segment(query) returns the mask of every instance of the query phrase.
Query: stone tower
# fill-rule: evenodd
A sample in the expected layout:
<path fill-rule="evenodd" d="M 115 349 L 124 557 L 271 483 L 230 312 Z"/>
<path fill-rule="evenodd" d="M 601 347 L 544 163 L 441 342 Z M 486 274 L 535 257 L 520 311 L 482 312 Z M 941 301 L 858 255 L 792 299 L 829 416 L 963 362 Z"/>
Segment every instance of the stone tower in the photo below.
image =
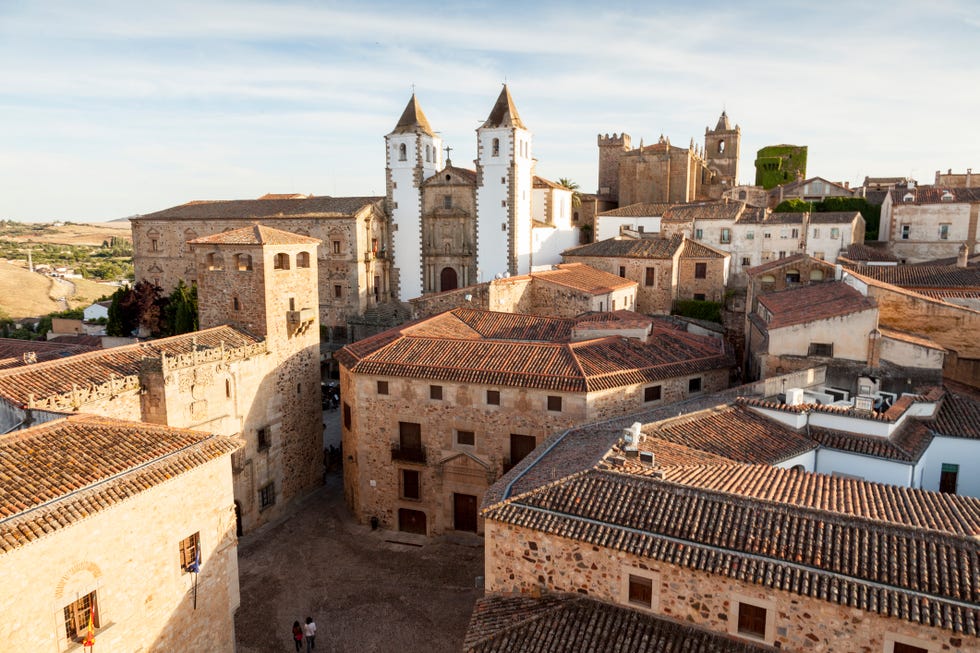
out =
<path fill-rule="evenodd" d="M 598 135 L 597 143 L 599 148 L 598 175 L 598 195 L 618 200 L 619 194 L 619 171 L 620 161 L 623 155 L 631 150 L 631 136 L 625 132 L 621 134 L 612 134 Z"/>
<path fill-rule="evenodd" d="M 283 503 L 304 494 L 322 482 L 323 454 L 320 370 L 317 249 L 320 240 L 256 224 L 189 241 L 197 266 L 199 322 L 202 329 L 228 324 L 265 339 L 267 354 L 254 356 L 237 364 L 236 372 L 221 390 L 219 397 L 250 408 L 234 426 L 249 444 L 245 450 L 248 457 L 235 472 L 235 494 L 242 503 L 243 517 L 248 528 L 277 511 L 261 509 L 261 503 Z"/>
<path fill-rule="evenodd" d="M 386 190 L 387 208 L 391 217 L 391 248 L 393 260 L 393 273 L 392 286 L 395 296 L 402 300 L 420 296 L 423 290 L 421 215 L 421 183 L 441 168 L 442 142 L 432 129 L 413 94 L 394 129 L 386 137 Z"/>
<path fill-rule="evenodd" d="M 740 151 L 740 128 L 737 124 L 733 129 L 725 111 L 723 111 L 714 130 L 705 127 L 705 162 L 713 176 L 712 185 L 721 186 L 718 193 L 719 198 L 724 190 L 730 189 L 738 184 L 738 170 Z"/>
<path fill-rule="evenodd" d="M 505 84 L 488 118 L 477 131 L 477 269 L 477 282 L 492 280 L 496 275 L 529 273 L 531 267 L 532 238 L 531 202 L 533 174 L 532 137 L 520 118 L 508 89 Z"/>

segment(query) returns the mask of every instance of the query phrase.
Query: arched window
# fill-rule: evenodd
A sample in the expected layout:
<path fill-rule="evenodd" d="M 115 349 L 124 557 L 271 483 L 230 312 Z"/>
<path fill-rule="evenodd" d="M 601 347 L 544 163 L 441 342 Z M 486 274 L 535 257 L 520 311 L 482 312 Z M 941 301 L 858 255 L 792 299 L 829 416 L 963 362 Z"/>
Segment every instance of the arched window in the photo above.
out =
<path fill-rule="evenodd" d="M 817 269 L 812 269 L 810 272 L 810 281 L 824 281 L 824 274 L 823 270 Z"/>
<path fill-rule="evenodd" d="M 235 269 L 239 271 L 252 271 L 252 257 L 248 254 L 241 254 L 241 253 L 234 256 Z"/>
<path fill-rule="evenodd" d="M 407 161 L 407 147 L 404 143 L 399 145 L 399 161 Z"/>
<path fill-rule="evenodd" d="M 499 155 L 500 144 L 498 138 L 494 138 L 492 141 L 492 151 L 491 156 L 496 157 L 500 156 Z"/>
<path fill-rule="evenodd" d="M 208 270 L 214 271 L 223 269 L 223 258 L 220 253 L 216 252 L 212 252 L 207 255 L 206 261 Z"/>
<path fill-rule="evenodd" d="M 431 150 L 429 145 L 426 145 L 425 152 L 425 158 L 426 162 L 431 162 Z"/>
<path fill-rule="evenodd" d="M 274 258 L 274 269 L 281 270 L 286 270 L 290 269 L 290 262 L 289 255 L 285 253 L 277 253 Z"/>
<path fill-rule="evenodd" d="M 296 268 L 310 268 L 310 257 L 309 253 L 304 251 L 297 254 L 296 261 Z"/>
<path fill-rule="evenodd" d="M 721 140 L 718 144 L 718 153 L 724 153 L 726 145 L 725 141 Z"/>
<path fill-rule="evenodd" d="M 775 283 L 775 277 L 772 275 L 763 275 L 760 279 L 760 283 L 767 284 Z"/>
<path fill-rule="evenodd" d="M 745 190 L 741 190 L 739 193 L 739 200 L 746 200 L 747 196 L 747 192 Z"/>

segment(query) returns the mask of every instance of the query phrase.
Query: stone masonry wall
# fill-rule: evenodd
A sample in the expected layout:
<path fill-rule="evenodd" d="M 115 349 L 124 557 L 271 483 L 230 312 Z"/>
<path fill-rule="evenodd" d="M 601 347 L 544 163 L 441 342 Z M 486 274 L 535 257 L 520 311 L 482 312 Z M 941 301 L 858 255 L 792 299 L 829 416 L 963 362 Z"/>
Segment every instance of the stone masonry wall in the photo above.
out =
<path fill-rule="evenodd" d="M 237 550 L 229 457 L 223 456 L 68 526 L 0 556 L 0 575 L 4 580 L 4 591 L 0 593 L 0 637 L 9 651 L 82 651 L 80 646 L 67 640 L 63 608 L 95 589 L 101 626 L 96 633 L 96 651 L 208 651 L 231 653 L 235 650 L 233 616 L 239 605 Z M 202 551 L 196 610 L 193 605 L 193 575 L 180 569 L 179 542 L 197 531 Z"/>
<path fill-rule="evenodd" d="M 680 257 L 678 264 L 676 299 L 693 299 L 696 294 L 703 294 L 706 301 L 720 302 L 724 301 L 725 285 L 724 281 L 725 275 L 726 258 L 708 258 Z M 704 263 L 706 267 L 706 273 L 704 278 L 696 278 L 696 263 Z"/>
<path fill-rule="evenodd" d="M 488 592 L 529 593 L 542 591 L 578 593 L 612 603 L 627 604 L 624 588 L 629 572 L 652 575 L 654 582 L 654 613 L 681 621 L 693 623 L 722 633 L 733 633 L 735 624 L 735 604 L 740 598 L 772 609 L 769 616 L 776 621 L 769 643 L 786 650 L 850 653 L 878 653 L 884 651 L 886 638 L 896 635 L 913 638 L 931 650 L 963 653 L 980 650 L 980 639 L 941 629 L 929 627 L 784 591 L 767 588 L 695 570 L 498 522 L 487 522 L 485 537 L 486 588 Z"/>
<path fill-rule="evenodd" d="M 621 267 L 625 268 L 625 278 L 638 283 L 636 295 L 635 312 L 652 315 L 671 313 L 673 299 L 672 278 L 672 261 L 668 259 L 652 259 L 605 257 L 588 257 L 576 256 L 567 258 L 564 262 L 580 262 L 602 271 L 618 275 Z M 654 268 L 653 285 L 646 285 L 646 268 Z"/>

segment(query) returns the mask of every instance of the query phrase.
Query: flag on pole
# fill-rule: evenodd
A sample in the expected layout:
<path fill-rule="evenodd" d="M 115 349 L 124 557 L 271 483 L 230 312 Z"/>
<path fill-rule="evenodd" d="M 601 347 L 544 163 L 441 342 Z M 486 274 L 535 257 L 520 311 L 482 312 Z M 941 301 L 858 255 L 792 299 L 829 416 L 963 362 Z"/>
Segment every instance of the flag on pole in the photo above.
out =
<path fill-rule="evenodd" d="M 90 648 L 94 648 L 95 642 L 94 613 L 94 605 L 91 605 L 90 610 L 88 625 L 86 632 L 86 636 L 83 643 L 83 647 Z"/>

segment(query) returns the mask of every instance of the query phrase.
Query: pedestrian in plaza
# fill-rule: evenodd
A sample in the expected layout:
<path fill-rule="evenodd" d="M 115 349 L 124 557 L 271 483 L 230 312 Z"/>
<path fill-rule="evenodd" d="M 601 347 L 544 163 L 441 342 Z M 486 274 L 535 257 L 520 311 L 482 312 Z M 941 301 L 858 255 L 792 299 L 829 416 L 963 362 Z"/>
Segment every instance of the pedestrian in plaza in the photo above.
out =
<path fill-rule="evenodd" d="M 315 649 L 315 643 L 316 625 L 311 617 L 307 617 L 303 628 L 307 646 L 307 653 L 309 653 Z"/>
<path fill-rule="evenodd" d="M 300 621 L 294 621 L 292 629 L 292 633 L 295 644 L 295 648 L 297 653 L 301 652 L 301 648 L 303 637 L 303 630 L 300 625 Z"/>

